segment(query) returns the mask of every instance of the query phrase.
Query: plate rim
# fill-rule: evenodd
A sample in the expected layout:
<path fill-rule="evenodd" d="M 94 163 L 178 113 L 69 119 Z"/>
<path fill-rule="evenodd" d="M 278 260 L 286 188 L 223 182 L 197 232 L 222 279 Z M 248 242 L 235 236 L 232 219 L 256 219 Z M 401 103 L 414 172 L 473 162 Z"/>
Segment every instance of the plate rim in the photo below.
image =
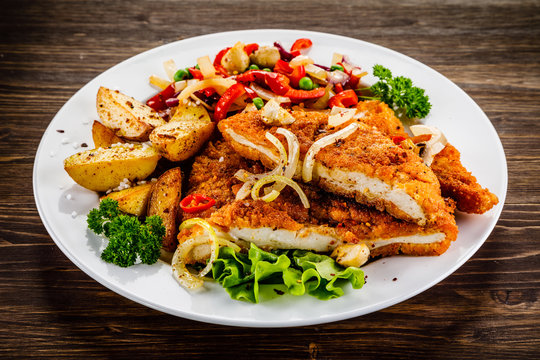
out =
<path fill-rule="evenodd" d="M 468 94 L 452 81 L 431 67 L 413 58 L 389 48 L 377 44 L 346 36 L 314 31 L 287 29 L 246 29 L 201 35 L 175 41 L 149 49 L 123 60 L 100 73 L 88 81 L 65 102 L 50 121 L 42 136 L 35 154 L 32 177 L 34 198 L 40 218 L 51 238 L 69 260 L 90 277 L 105 287 L 130 300 L 161 312 L 192 320 L 215 324 L 234 326 L 260 328 L 258 327 L 271 328 L 303 326 L 334 322 L 369 314 L 405 301 L 423 292 L 439 283 L 452 274 L 474 255 L 491 234 L 499 219 L 502 212 L 507 194 L 508 180 L 508 171 L 506 157 L 501 140 L 491 121 L 480 107 Z M 499 203 L 492 214 L 492 218 L 485 230 L 481 240 L 441 275 L 417 289 L 404 295 L 397 295 L 386 300 L 367 307 L 363 307 L 348 311 L 316 318 L 290 320 L 285 323 L 281 320 L 274 322 L 266 320 L 264 322 L 257 320 L 250 321 L 225 318 L 213 315 L 195 313 L 183 310 L 166 308 L 133 294 L 102 277 L 93 271 L 70 252 L 53 229 L 38 197 L 38 161 L 44 154 L 43 149 L 46 135 L 51 131 L 54 120 L 62 114 L 73 99 L 97 78 L 112 72 L 118 67 L 123 66 L 139 59 L 160 51 L 166 47 L 182 46 L 182 44 L 219 36 L 232 37 L 242 34 L 261 32 L 276 34 L 278 40 L 280 34 L 307 36 L 311 34 L 323 37 L 341 39 L 345 41 L 353 41 L 388 52 L 397 57 L 421 66 L 425 70 L 432 72 L 456 89 L 484 115 L 501 154 L 500 165 L 505 175 L 501 187 L 502 192 L 499 198 Z"/>

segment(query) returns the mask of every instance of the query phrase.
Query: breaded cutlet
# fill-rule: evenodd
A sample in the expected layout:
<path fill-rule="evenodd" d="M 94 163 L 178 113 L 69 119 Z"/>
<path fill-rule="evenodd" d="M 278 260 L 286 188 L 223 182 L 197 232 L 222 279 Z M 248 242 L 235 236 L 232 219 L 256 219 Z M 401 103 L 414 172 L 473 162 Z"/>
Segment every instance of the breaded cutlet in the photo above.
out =
<path fill-rule="evenodd" d="M 475 177 L 463 166 L 460 160 L 460 153 L 453 145 L 447 144 L 445 148 L 436 155 L 430 167 L 437 177 L 440 183 L 442 196 L 454 199 L 458 210 L 469 213 L 481 214 L 489 210 L 498 203 L 498 198 L 486 188 L 482 188 Z M 380 101 L 372 100 L 359 102 L 357 108 L 363 115 L 359 120 L 371 126 L 375 126 L 380 131 L 390 137 L 397 136 L 410 137 L 405 131 L 402 123 L 395 115 L 394 111 L 388 107 L 388 105 Z"/>
<path fill-rule="evenodd" d="M 440 221 L 451 216 L 441 195 L 439 183 L 433 171 L 413 152 L 395 145 L 390 138 L 372 126 L 359 122 L 357 130 L 349 136 L 321 149 L 315 156 L 312 182 L 328 191 L 355 199 L 357 202 L 375 207 L 380 210 L 385 210 L 395 217 L 423 225 Z M 278 160 L 278 152 L 266 137 L 267 131 L 281 139 L 281 135 L 276 134 L 277 127 L 267 125 L 262 121 L 260 112 L 253 111 L 235 115 L 219 122 L 218 127 L 224 137 L 240 155 L 252 160 L 259 160 L 268 168 L 274 167 Z M 300 144 L 300 159 L 303 160 L 305 154 L 314 142 L 345 127 L 347 122 L 335 128 L 328 125 L 328 115 L 324 113 L 292 111 L 295 120 L 291 125 L 282 126 L 296 135 Z"/>
<path fill-rule="evenodd" d="M 460 160 L 460 154 L 458 150 L 450 144 L 446 144 L 445 148 L 435 156 L 431 166 L 432 169 L 437 176 L 440 182 L 442 194 L 455 200 L 457 209 L 463 212 L 481 214 L 491 209 L 494 205 L 498 204 L 498 198 L 486 188 L 482 188 L 473 175 L 462 164 Z"/>
<path fill-rule="evenodd" d="M 289 188 L 285 188 L 280 195 L 272 202 L 251 199 L 235 200 L 235 195 L 242 183 L 232 176 L 239 169 L 251 171 L 262 171 L 263 167 L 255 162 L 244 160 L 226 141 L 214 144 L 210 143 L 205 151 L 195 159 L 189 183 L 188 194 L 197 193 L 216 198 L 216 204 L 211 209 L 195 214 L 184 214 L 184 220 L 194 217 L 205 218 L 218 232 L 246 242 L 253 242 L 260 247 L 267 249 L 302 249 L 327 252 L 344 243 L 364 243 L 370 248 L 372 256 L 387 256 L 399 254 L 416 255 L 438 255 L 443 253 L 457 236 L 457 227 L 452 216 L 445 222 L 423 226 L 397 219 L 384 212 L 359 204 L 353 200 L 326 192 L 311 185 L 301 185 L 310 202 L 310 208 L 304 208 L 297 194 Z M 191 236 L 195 230 L 182 230 L 178 236 L 180 244 Z M 449 204 L 446 210 L 451 213 L 453 207 Z"/>

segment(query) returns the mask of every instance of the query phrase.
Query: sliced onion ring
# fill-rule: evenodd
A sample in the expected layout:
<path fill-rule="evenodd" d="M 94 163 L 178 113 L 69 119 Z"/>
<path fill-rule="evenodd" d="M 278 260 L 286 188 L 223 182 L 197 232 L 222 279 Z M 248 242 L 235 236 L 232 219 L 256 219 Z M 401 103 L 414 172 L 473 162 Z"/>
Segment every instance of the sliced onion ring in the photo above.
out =
<path fill-rule="evenodd" d="M 298 184 L 294 181 L 288 178 L 281 175 L 271 175 L 263 178 L 257 181 L 254 185 L 251 192 L 252 198 L 255 200 L 263 199 L 259 195 L 259 190 L 265 185 L 274 182 L 282 182 L 292 187 L 298 194 L 302 203 L 305 208 L 309 208 L 310 206 L 308 198 Z"/>
<path fill-rule="evenodd" d="M 287 103 L 291 102 L 290 98 L 286 97 L 280 96 L 260 86 L 255 83 L 251 83 L 250 88 L 261 98 L 267 101 L 271 99 L 275 99 L 277 102 L 282 103 Z"/>
<path fill-rule="evenodd" d="M 188 289 L 193 289 L 201 287 L 204 284 L 202 279 L 193 275 L 186 267 L 184 259 L 194 247 L 208 242 L 207 238 L 198 236 L 200 237 L 191 238 L 180 244 L 174 253 L 171 262 L 172 272 L 174 277 L 180 285 Z"/>
<path fill-rule="evenodd" d="M 302 170 L 302 178 L 304 182 L 308 182 L 312 180 L 314 163 L 316 154 L 323 148 L 339 140 L 346 138 L 356 131 L 359 127 L 358 123 L 354 122 L 344 128 L 336 132 L 326 136 L 314 142 L 308 150 L 304 159 Z"/>
<path fill-rule="evenodd" d="M 205 229 L 209 237 L 202 237 L 200 236 L 190 239 L 179 245 L 173 256 L 172 262 L 173 274 L 178 282 L 183 286 L 192 289 L 202 286 L 202 282 L 201 278 L 207 274 L 211 269 L 213 264 L 219 253 L 219 242 L 214 229 L 206 220 L 199 218 L 193 218 L 185 221 L 180 225 L 179 230 L 188 229 L 196 225 L 198 225 Z M 207 243 L 210 239 L 210 258 L 205 268 L 201 270 L 199 274 L 195 275 L 191 274 L 186 268 L 184 260 L 193 247 Z"/>
<path fill-rule="evenodd" d="M 217 92 L 221 95 L 232 85 L 236 84 L 236 81 L 226 78 L 213 78 L 199 81 L 191 85 L 188 85 L 178 96 L 179 101 L 181 102 L 191 96 L 194 92 L 210 87 L 214 88 Z"/>

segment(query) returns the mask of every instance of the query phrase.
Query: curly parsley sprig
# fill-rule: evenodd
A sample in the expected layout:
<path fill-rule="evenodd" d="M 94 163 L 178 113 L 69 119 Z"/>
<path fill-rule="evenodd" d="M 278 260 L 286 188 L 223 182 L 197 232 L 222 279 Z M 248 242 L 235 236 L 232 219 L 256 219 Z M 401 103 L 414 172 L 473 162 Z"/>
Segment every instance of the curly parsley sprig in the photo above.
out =
<path fill-rule="evenodd" d="M 160 217 L 156 215 L 147 217 L 143 225 L 136 217 L 120 213 L 118 206 L 118 201 L 111 199 L 105 199 L 100 203 L 99 208 L 91 210 L 87 218 L 88 227 L 98 235 L 102 234 L 109 238 L 109 244 L 101 254 L 101 258 L 105 261 L 115 264 L 122 267 L 127 267 L 135 264 L 137 257 L 145 264 L 153 264 L 158 260 L 165 230 Z"/>
<path fill-rule="evenodd" d="M 417 87 L 413 86 L 411 79 L 401 76 L 393 77 L 390 70 L 381 65 L 375 65 L 373 68 L 373 75 L 379 78 L 379 81 L 370 87 L 369 90 L 374 96 L 361 96 L 361 98 L 368 99 L 377 99 L 387 104 L 398 113 L 403 111 L 408 118 L 423 118 L 428 115 L 431 108 L 431 104 L 427 95 L 425 95 L 425 90 Z"/>

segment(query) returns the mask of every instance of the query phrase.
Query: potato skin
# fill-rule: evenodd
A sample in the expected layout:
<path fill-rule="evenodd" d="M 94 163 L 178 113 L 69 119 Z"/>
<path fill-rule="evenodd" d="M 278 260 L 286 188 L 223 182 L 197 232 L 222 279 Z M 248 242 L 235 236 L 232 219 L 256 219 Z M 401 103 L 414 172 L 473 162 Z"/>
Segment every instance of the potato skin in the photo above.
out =
<path fill-rule="evenodd" d="M 121 93 L 118 90 L 114 91 L 104 87 L 100 87 L 98 91 L 96 100 L 98 114 L 104 125 L 115 131 L 116 135 L 120 136 L 129 140 L 144 141 L 148 141 L 148 136 L 154 127 L 164 124 L 166 123 L 153 109 L 133 98 Z"/>
<path fill-rule="evenodd" d="M 119 209 L 124 212 L 130 214 L 140 217 L 146 215 L 147 207 L 153 188 L 153 183 L 150 182 L 145 184 L 135 186 L 122 190 L 108 194 L 100 198 L 100 201 L 109 198 L 117 201 Z"/>
<path fill-rule="evenodd" d="M 146 179 L 154 170 L 161 156 L 151 147 L 142 145 L 126 144 L 106 148 L 102 148 L 84 151 L 71 156 L 64 160 L 64 169 L 76 183 L 90 190 L 102 192 L 116 187 L 126 178 L 130 181 Z"/>
<path fill-rule="evenodd" d="M 94 143 L 94 148 L 105 148 L 109 147 L 114 144 L 121 143 L 125 143 L 125 141 L 116 135 L 115 132 L 99 122 L 94 120 L 92 128 L 92 135 Z"/>
<path fill-rule="evenodd" d="M 204 144 L 210 138 L 215 126 L 211 120 L 205 108 L 201 106 L 180 106 L 169 123 L 155 128 L 150 135 L 150 140 L 155 148 L 166 158 L 172 161 L 182 161 L 194 155 Z"/>
<path fill-rule="evenodd" d="M 161 217 L 166 230 L 166 234 L 163 240 L 163 249 L 170 251 L 174 251 L 177 245 L 178 219 L 178 214 L 180 210 L 180 206 L 182 181 L 182 176 L 181 169 L 177 167 L 167 171 L 160 176 L 154 186 L 148 205 L 147 216 L 157 215 Z"/>

